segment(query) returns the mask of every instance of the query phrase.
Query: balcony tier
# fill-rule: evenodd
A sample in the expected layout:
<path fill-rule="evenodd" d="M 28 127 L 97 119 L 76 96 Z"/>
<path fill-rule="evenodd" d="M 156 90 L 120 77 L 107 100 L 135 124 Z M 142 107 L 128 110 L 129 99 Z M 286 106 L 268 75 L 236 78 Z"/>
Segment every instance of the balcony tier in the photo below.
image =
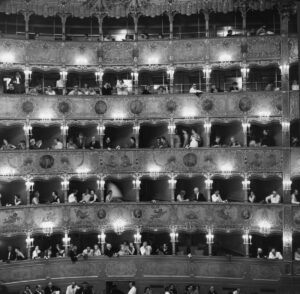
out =
<path fill-rule="evenodd" d="M 97 67 L 101 65 L 105 68 L 125 69 L 126 66 L 130 68 L 135 66 L 144 67 L 155 69 L 161 67 L 165 68 L 168 64 L 173 63 L 179 67 L 192 68 L 197 68 L 206 64 L 222 64 L 227 67 L 229 62 L 238 63 L 244 60 L 251 64 L 267 65 L 273 63 L 279 63 L 281 56 L 281 46 L 282 38 L 279 36 L 257 36 L 253 37 L 240 37 L 214 38 L 206 39 L 146 41 L 132 42 L 63 42 L 45 41 L 33 40 L 35 41 L 8 39 L 2 39 L 0 46 L 0 56 L 6 56 L 8 51 L 11 55 L 11 59 L 8 63 L 35 65 L 40 68 L 45 70 L 58 67 L 64 65 L 70 67 L 78 67 L 78 57 L 82 57 L 86 58 L 86 62 L 82 67 Z M 289 50 L 290 62 L 296 62 L 298 57 L 298 47 L 297 38 L 289 38 Z"/>
<path fill-rule="evenodd" d="M 126 223 L 125 230 L 133 231 L 136 226 L 141 226 L 144 231 L 152 231 L 156 230 L 169 232 L 170 225 L 176 225 L 181 232 L 205 231 L 208 225 L 213 227 L 215 231 L 225 232 L 232 231 L 243 231 L 246 227 L 253 233 L 261 234 L 260 223 L 265 220 L 271 224 L 271 228 L 270 233 L 282 233 L 286 224 L 284 219 L 285 213 L 289 214 L 286 217 L 291 220 L 291 225 L 294 231 L 300 231 L 300 208 L 297 206 L 273 204 L 248 204 L 236 203 L 224 204 L 206 203 L 196 204 L 171 203 L 165 204 L 163 202 L 153 203 L 134 203 L 124 202 L 118 203 L 70 204 L 8 207 L 0 208 L 0 229 L 1 235 L 11 236 L 14 235 L 23 235 L 28 231 L 32 231 L 32 233 L 43 233 L 42 224 L 46 222 L 53 222 L 53 231 L 63 233 L 66 228 L 73 232 L 99 232 L 102 226 L 107 231 L 114 231 L 113 225 L 116 219 L 122 218 Z"/>
<path fill-rule="evenodd" d="M 283 109 L 288 109 L 288 99 L 285 99 L 282 92 L 240 92 L 238 93 L 225 93 L 213 94 L 203 93 L 200 97 L 190 94 L 160 95 L 111 96 L 84 96 L 80 97 L 76 96 L 39 96 L 17 95 L 2 95 L 0 101 L 0 115 L 2 122 L 12 120 L 16 122 L 26 118 L 27 116 L 34 120 L 58 120 L 64 117 L 68 120 L 94 120 L 98 123 L 99 119 L 110 120 L 117 120 L 121 118 L 125 120 L 148 120 L 164 118 L 169 120 L 170 116 L 179 119 L 206 118 L 210 117 L 221 118 L 259 118 L 265 115 L 279 119 L 283 113 Z M 299 91 L 290 92 L 290 112 L 291 118 L 295 118 L 299 117 Z"/>
<path fill-rule="evenodd" d="M 232 174 L 241 174 L 245 173 L 267 175 L 281 175 L 284 167 L 284 161 L 291 156 L 292 168 L 292 173 L 294 176 L 299 175 L 300 171 L 299 165 L 300 155 L 300 150 L 296 148 L 292 150 L 288 148 L 200 148 L 198 149 L 166 149 L 162 150 L 154 149 L 133 150 L 126 149 L 109 151 L 105 150 L 92 151 L 88 150 L 58 150 L 20 151 L 0 152 L 0 167 L 2 171 L 7 169 L 15 171 L 12 178 L 23 177 L 29 174 L 37 178 L 47 178 L 66 174 L 82 177 L 80 170 L 85 170 L 85 176 L 92 175 L 108 174 L 122 175 L 139 173 L 148 175 L 153 168 L 159 169 L 162 174 L 168 174 L 173 173 L 190 175 L 194 174 L 217 173 L 221 174 L 223 165 L 230 165 Z M 10 178 L 7 174 L 5 179 Z"/>

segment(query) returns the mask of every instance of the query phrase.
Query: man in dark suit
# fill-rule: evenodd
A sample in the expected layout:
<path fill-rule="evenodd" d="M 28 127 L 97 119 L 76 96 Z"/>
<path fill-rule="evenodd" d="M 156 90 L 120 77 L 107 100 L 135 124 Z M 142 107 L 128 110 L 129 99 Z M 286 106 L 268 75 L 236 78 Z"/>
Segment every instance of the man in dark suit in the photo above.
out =
<path fill-rule="evenodd" d="M 13 250 L 12 246 L 8 246 L 7 253 L 4 260 L 8 263 L 16 259 L 16 256 L 14 251 Z"/>
<path fill-rule="evenodd" d="M 79 150 L 80 149 L 85 149 L 86 145 L 86 139 L 83 135 L 82 133 L 79 133 L 78 137 L 76 139 L 76 144 Z"/>
<path fill-rule="evenodd" d="M 200 192 L 198 187 L 196 187 L 193 189 L 193 193 L 190 197 L 189 195 L 189 201 L 192 201 L 205 202 L 206 200 L 203 194 L 201 193 Z"/>
<path fill-rule="evenodd" d="M 11 79 L 10 84 L 12 84 L 14 86 L 14 90 L 15 94 L 20 94 L 24 92 L 24 82 L 22 78 L 20 73 L 18 72 L 17 71 L 15 77 Z"/>
<path fill-rule="evenodd" d="M 44 294 L 53 294 L 57 291 L 60 291 L 60 288 L 57 287 L 52 284 L 52 282 L 49 282 L 47 286 L 46 286 L 44 290 Z"/>
<path fill-rule="evenodd" d="M 97 141 L 95 136 L 94 135 L 91 139 L 91 141 L 88 146 L 89 149 L 100 149 L 100 145 L 99 141 Z"/>

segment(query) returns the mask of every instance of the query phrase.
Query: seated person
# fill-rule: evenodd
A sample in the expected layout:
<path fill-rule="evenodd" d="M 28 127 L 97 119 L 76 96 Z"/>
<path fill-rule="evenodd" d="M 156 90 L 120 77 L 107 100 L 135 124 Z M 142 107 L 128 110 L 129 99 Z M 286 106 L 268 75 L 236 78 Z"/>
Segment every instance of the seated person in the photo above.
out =
<path fill-rule="evenodd" d="M 167 94 L 168 93 L 167 88 L 163 86 L 159 86 L 157 89 L 157 94 Z"/>
<path fill-rule="evenodd" d="M 292 91 L 299 91 L 299 85 L 297 81 L 295 79 L 292 83 L 291 88 Z"/>
<path fill-rule="evenodd" d="M 282 260 L 283 258 L 280 252 L 278 250 L 277 252 L 275 248 L 272 248 L 269 254 L 268 259 L 273 259 Z"/>
<path fill-rule="evenodd" d="M 291 146 L 294 147 L 300 147 L 300 142 L 298 138 L 293 136 L 291 139 Z"/>
<path fill-rule="evenodd" d="M 165 148 L 169 148 L 170 147 L 168 142 L 166 138 L 163 136 L 160 138 L 160 144 L 159 148 L 164 149 Z"/>
<path fill-rule="evenodd" d="M 72 90 L 67 94 L 72 96 L 73 94 L 73 96 L 78 95 L 83 95 L 83 93 L 79 89 L 78 85 L 75 85 Z"/>
<path fill-rule="evenodd" d="M 229 92 L 239 92 L 240 90 L 238 87 L 238 83 L 237 82 L 233 82 L 229 89 Z"/>
<path fill-rule="evenodd" d="M 18 206 L 22 204 L 22 202 L 20 197 L 17 193 L 15 196 L 14 194 L 14 206 Z"/>
<path fill-rule="evenodd" d="M 67 149 L 77 149 L 78 148 L 76 144 L 74 142 L 72 138 L 69 138 L 67 144 Z"/>
<path fill-rule="evenodd" d="M 81 199 L 80 203 L 89 203 L 91 198 L 91 195 L 89 189 L 86 189 L 86 192 L 82 194 L 82 201 Z"/>
<path fill-rule="evenodd" d="M 24 260 L 25 258 L 24 254 L 21 252 L 20 248 L 16 247 L 15 250 L 16 261 L 17 260 Z"/>
<path fill-rule="evenodd" d="M 17 147 L 12 144 L 8 143 L 8 140 L 7 139 L 3 139 L 3 145 L 1 146 L 1 150 L 12 150 L 17 149 L 15 148 Z"/>
<path fill-rule="evenodd" d="M 268 83 L 265 88 L 264 90 L 267 91 L 274 91 L 274 84 L 272 83 Z"/>
<path fill-rule="evenodd" d="M 165 242 L 163 245 L 163 246 L 158 249 L 158 254 L 161 255 L 171 255 L 170 249 L 169 248 Z"/>
<path fill-rule="evenodd" d="M 214 141 L 212 142 L 211 146 L 214 147 L 221 147 L 222 146 L 221 141 L 221 137 L 220 136 L 216 136 Z"/>
<path fill-rule="evenodd" d="M 37 259 L 41 258 L 41 249 L 40 251 L 39 246 L 35 246 L 35 248 L 32 253 L 32 259 Z"/>
<path fill-rule="evenodd" d="M 82 254 L 83 258 L 87 258 L 93 256 L 94 254 L 94 252 L 92 248 L 88 246 L 83 250 Z"/>
<path fill-rule="evenodd" d="M 202 93 L 202 91 L 197 89 L 197 85 L 196 84 L 192 84 L 192 85 L 189 91 L 190 94 L 197 94 L 195 95 Z"/>
<path fill-rule="evenodd" d="M 42 86 L 40 85 L 38 85 L 36 86 L 31 89 L 30 89 L 28 94 L 30 95 L 34 95 L 34 96 L 43 94 Z"/>
<path fill-rule="evenodd" d="M 277 204 L 281 202 L 281 197 L 275 190 L 271 192 L 273 193 L 272 194 L 266 197 L 265 200 L 266 203 L 275 204 Z"/>
<path fill-rule="evenodd" d="M 7 90 L 6 88 L 6 93 L 9 94 L 15 94 L 15 89 L 13 84 L 9 84 Z"/>
<path fill-rule="evenodd" d="M 180 202 L 187 201 L 189 200 L 187 199 L 185 199 L 186 193 L 186 191 L 185 190 L 181 190 L 177 196 L 176 197 L 176 201 Z"/>
<path fill-rule="evenodd" d="M 265 25 L 261 26 L 258 30 L 257 28 L 256 35 L 261 36 L 262 35 L 266 35 L 267 31 L 266 30 L 266 26 Z"/>
<path fill-rule="evenodd" d="M 300 261 L 300 248 L 297 248 L 294 254 L 294 260 L 296 261 Z"/>
<path fill-rule="evenodd" d="M 40 195 L 38 191 L 35 191 L 33 194 L 32 202 L 30 202 L 34 205 L 38 205 L 39 203 L 39 199 Z"/>
<path fill-rule="evenodd" d="M 91 141 L 88 145 L 88 148 L 91 149 L 100 149 L 100 145 L 99 141 L 97 141 L 95 136 L 92 136 Z"/>
<path fill-rule="evenodd" d="M 211 86 L 210 92 L 212 93 L 216 93 L 220 92 L 220 89 L 215 86 L 217 85 L 213 84 Z"/>
<path fill-rule="evenodd" d="M 231 29 L 227 31 L 227 37 L 229 37 L 233 36 L 233 31 Z"/>
<path fill-rule="evenodd" d="M 250 193 L 248 197 L 248 202 L 253 203 L 255 203 L 256 199 L 256 197 L 253 191 L 250 191 Z"/>
<path fill-rule="evenodd" d="M 102 88 L 102 95 L 112 95 L 112 89 L 111 84 L 106 82 Z"/>
<path fill-rule="evenodd" d="M 294 204 L 300 204 L 300 200 L 299 193 L 297 189 L 295 189 L 293 193 L 291 195 L 291 203 Z"/>
<path fill-rule="evenodd" d="M 147 241 L 144 241 L 140 249 L 140 252 L 142 256 L 150 256 L 152 252 L 152 247 L 149 245 L 148 245 Z"/>
<path fill-rule="evenodd" d="M 47 95 L 53 96 L 57 94 L 56 93 L 54 89 L 53 90 L 51 86 L 47 86 L 45 93 Z"/>
<path fill-rule="evenodd" d="M 144 86 L 142 93 L 142 95 L 147 95 L 151 94 L 150 90 L 150 86 L 149 85 L 145 85 L 147 86 Z"/>
<path fill-rule="evenodd" d="M 117 91 L 117 95 L 126 95 L 130 94 L 128 92 L 128 86 L 125 84 L 123 79 L 121 79 L 117 81 L 117 86 L 116 84 Z"/>
<path fill-rule="evenodd" d="M 77 196 L 78 192 L 79 191 L 75 190 L 70 194 L 69 193 L 68 199 L 68 203 L 77 203 Z"/>
<path fill-rule="evenodd" d="M 272 138 L 268 130 L 264 129 L 263 132 L 262 139 L 261 137 L 260 143 L 262 147 L 269 147 L 274 145 L 273 139 Z"/>
<path fill-rule="evenodd" d="M 241 147 L 241 144 L 233 137 L 231 137 L 230 140 L 229 146 L 232 147 Z"/>
<path fill-rule="evenodd" d="M 211 199 L 213 203 L 223 203 L 227 202 L 227 200 L 223 200 L 220 195 L 220 191 L 218 190 L 216 190 L 215 193 L 212 194 Z"/>
<path fill-rule="evenodd" d="M 101 256 L 101 254 L 102 256 L 101 251 L 98 245 L 96 243 L 94 246 L 93 252 L 93 256 Z"/>
<path fill-rule="evenodd" d="M 54 145 L 53 143 L 52 149 L 59 150 L 63 149 L 63 144 L 59 138 L 55 138 L 54 141 Z"/>
<path fill-rule="evenodd" d="M 57 204 L 61 203 L 61 201 L 57 191 L 53 191 L 52 194 L 52 198 L 51 203 Z"/>
<path fill-rule="evenodd" d="M 262 248 L 258 248 L 257 251 L 256 258 L 261 259 L 261 258 L 265 258 L 265 256 L 264 256 Z"/>

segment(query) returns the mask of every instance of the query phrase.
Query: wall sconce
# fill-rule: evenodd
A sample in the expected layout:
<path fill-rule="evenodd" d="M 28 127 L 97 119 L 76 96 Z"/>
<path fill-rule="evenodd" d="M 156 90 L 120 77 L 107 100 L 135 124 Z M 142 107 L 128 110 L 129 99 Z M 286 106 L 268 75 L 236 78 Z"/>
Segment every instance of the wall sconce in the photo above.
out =
<path fill-rule="evenodd" d="M 283 185 L 283 190 L 286 191 L 290 191 L 291 189 L 292 181 L 289 179 L 285 179 L 282 181 Z"/>
<path fill-rule="evenodd" d="M 292 236 L 292 232 L 285 232 L 283 236 L 283 247 L 291 247 L 292 245 L 293 238 Z"/>
<path fill-rule="evenodd" d="M 270 234 L 271 228 L 271 224 L 266 220 L 262 220 L 258 225 L 261 233 L 264 235 L 266 235 Z"/>
<path fill-rule="evenodd" d="M 206 242 L 208 245 L 212 245 L 214 242 L 214 237 L 213 230 L 212 228 L 208 228 L 208 231 L 206 235 Z"/>
<path fill-rule="evenodd" d="M 210 77 L 210 75 L 212 71 L 211 67 L 208 65 L 206 65 L 203 69 L 204 77 L 207 79 L 211 78 Z"/>
<path fill-rule="evenodd" d="M 141 181 L 139 177 L 138 176 L 132 181 L 133 185 L 133 189 L 136 190 L 140 190 Z"/>
<path fill-rule="evenodd" d="M 32 134 L 32 127 L 30 123 L 29 119 L 27 119 L 23 127 L 23 129 L 25 133 L 26 136 L 31 136 Z"/>
<path fill-rule="evenodd" d="M 102 81 L 103 76 L 104 74 L 103 70 L 98 70 L 100 71 L 95 72 L 96 82 Z"/>
<path fill-rule="evenodd" d="M 97 186 L 98 190 L 102 190 L 103 191 L 105 187 L 105 177 L 101 177 L 101 178 L 97 180 Z"/>
<path fill-rule="evenodd" d="M 252 235 L 249 234 L 249 230 L 245 230 L 245 232 L 242 236 L 243 240 L 243 244 L 246 245 L 252 245 Z"/>
<path fill-rule="evenodd" d="M 221 167 L 221 172 L 225 177 L 229 177 L 232 173 L 233 168 L 231 164 L 229 163 L 225 164 L 224 163 Z"/>
<path fill-rule="evenodd" d="M 244 121 L 242 124 L 243 133 L 248 133 L 246 132 L 250 129 L 251 125 L 248 121 Z"/>
<path fill-rule="evenodd" d="M 68 236 L 68 232 L 66 229 L 65 231 L 63 239 L 62 237 L 63 245 L 65 248 L 68 248 L 70 245 L 71 238 Z"/>
<path fill-rule="evenodd" d="M 101 229 L 101 233 L 97 235 L 99 236 L 97 236 L 98 238 L 98 244 L 105 244 L 106 242 L 106 237 L 105 230 L 103 229 Z"/>
<path fill-rule="evenodd" d="M 205 189 L 210 190 L 212 189 L 213 180 L 209 177 L 204 181 L 205 185 Z"/>
<path fill-rule="evenodd" d="M 175 133 L 176 125 L 173 119 L 174 118 L 171 118 L 168 125 L 168 132 L 169 134 L 173 134 Z"/>
<path fill-rule="evenodd" d="M 103 136 L 105 131 L 105 126 L 103 122 L 99 122 L 97 126 L 98 135 Z"/>
<path fill-rule="evenodd" d="M 125 226 L 126 224 L 124 220 L 120 219 L 119 219 L 115 221 L 113 225 L 114 229 L 115 232 L 119 235 L 121 235 L 125 230 Z"/>
<path fill-rule="evenodd" d="M 290 122 L 288 121 L 282 121 L 281 123 L 282 127 L 282 131 L 284 132 L 288 132 L 290 129 Z"/>
<path fill-rule="evenodd" d="M 26 69 L 25 71 L 24 69 L 25 79 L 26 80 L 31 80 L 32 71 L 28 69 Z"/>
<path fill-rule="evenodd" d="M 135 71 L 131 73 L 132 80 L 133 79 L 136 81 L 138 81 L 138 78 L 139 74 L 137 70 L 135 70 Z"/>
<path fill-rule="evenodd" d="M 62 123 L 61 128 L 60 126 L 61 132 L 61 133 L 63 136 L 67 136 L 68 134 L 69 127 L 66 122 L 65 119 Z"/>
<path fill-rule="evenodd" d="M 169 181 L 168 179 L 169 189 L 174 190 L 176 187 L 177 180 L 176 179 L 175 180 L 176 176 L 172 174 L 170 177 Z"/>
<path fill-rule="evenodd" d="M 172 226 L 171 229 L 170 237 L 171 241 L 171 243 L 176 243 L 178 242 L 178 238 L 179 234 L 178 234 L 176 226 Z"/>
<path fill-rule="evenodd" d="M 210 133 L 212 125 L 210 121 L 208 120 L 206 120 L 204 124 L 204 129 L 206 133 Z"/>
<path fill-rule="evenodd" d="M 26 191 L 31 192 L 33 191 L 34 183 L 30 178 L 27 178 L 26 183 L 25 181 Z"/>
<path fill-rule="evenodd" d="M 279 67 L 281 71 L 282 74 L 288 74 L 289 72 L 289 66 L 290 68 L 289 64 L 282 64 L 284 65 L 280 65 L 280 67 Z"/>
<path fill-rule="evenodd" d="M 89 169 L 85 167 L 80 167 L 82 168 L 78 168 L 76 171 L 78 175 L 82 178 L 86 177 L 90 170 Z"/>
<path fill-rule="evenodd" d="M 41 225 L 43 233 L 47 236 L 50 236 L 53 232 L 53 222 L 49 221 L 45 222 L 44 221 Z"/>
<path fill-rule="evenodd" d="M 3 176 L 14 176 L 15 174 L 15 169 L 8 167 L 4 167 L 0 168 L 0 175 Z"/>
<path fill-rule="evenodd" d="M 247 66 L 243 66 L 241 69 L 242 78 L 245 79 L 246 79 L 250 71 L 250 70 Z"/>
<path fill-rule="evenodd" d="M 172 80 L 173 80 L 174 76 L 175 70 L 173 66 L 169 66 L 167 69 L 167 74 L 169 79 Z"/>
<path fill-rule="evenodd" d="M 222 53 L 219 57 L 219 61 L 222 63 L 229 63 L 232 59 L 231 55 L 227 53 Z"/>
<path fill-rule="evenodd" d="M 64 70 L 60 72 L 60 78 L 64 81 L 68 80 L 67 79 L 68 72 Z"/>
<path fill-rule="evenodd" d="M 30 232 L 27 232 L 25 241 L 26 243 L 26 248 L 29 249 L 33 247 L 34 238 L 32 238 Z"/>
<path fill-rule="evenodd" d="M 62 191 L 68 191 L 69 189 L 69 181 L 67 176 L 64 176 L 62 181 L 61 183 L 62 187 Z"/>
<path fill-rule="evenodd" d="M 260 116 L 258 117 L 262 120 L 266 120 L 269 119 L 270 115 L 270 112 L 268 111 L 261 111 L 258 115 Z"/>
<path fill-rule="evenodd" d="M 133 127 L 133 131 L 135 135 L 138 135 L 140 130 L 140 125 L 138 121 L 135 121 Z"/>
<path fill-rule="evenodd" d="M 114 113 L 113 112 L 113 116 L 112 114 L 114 120 L 117 121 L 123 122 L 122 121 L 124 120 L 125 114 L 123 112 L 119 111 Z"/>
<path fill-rule="evenodd" d="M 141 243 L 141 237 L 142 239 L 141 231 L 140 227 L 137 227 L 136 229 L 136 233 L 134 235 L 134 243 L 140 245 Z"/>
<path fill-rule="evenodd" d="M 242 184 L 243 190 L 249 190 L 250 188 L 250 183 L 251 183 L 249 179 L 245 176 L 244 181 L 243 179 Z"/>
<path fill-rule="evenodd" d="M 2 62 L 4 64 L 10 64 L 14 63 L 15 59 L 15 55 L 13 53 L 9 52 L 1 52 L 0 57 L 0 62 Z"/>
<path fill-rule="evenodd" d="M 75 60 L 75 64 L 80 66 L 85 65 L 89 64 L 88 63 L 88 61 L 87 57 L 80 55 L 82 56 L 77 56 Z"/>
<path fill-rule="evenodd" d="M 151 177 L 156 180 L 158 178 L 160 174 L 160 168 L 158 167 L 153 167 L 149 169 L 149 171 L 150 177 Z"/>

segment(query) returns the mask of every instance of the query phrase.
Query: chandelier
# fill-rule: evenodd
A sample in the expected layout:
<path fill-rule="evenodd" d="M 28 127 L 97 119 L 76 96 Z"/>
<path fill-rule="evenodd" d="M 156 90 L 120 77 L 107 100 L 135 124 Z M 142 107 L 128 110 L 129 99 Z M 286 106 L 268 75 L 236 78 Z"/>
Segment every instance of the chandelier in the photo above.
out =
<path fill-rule="evenodd" d="M 124 220 L 120 219 L 119 219 L 115 221 L 113 225 L 115 233 L 119 235 L 121 235 L 125 230 L 125 226 L 126 224 Z"/>
<path fill-rule="evenodd" d="M 54 226 L 52 222 L 48 221 L 47 222 L 43 222 L 41 226 L 42 226 L 42 230 L 43 232 L 46 236 L 50 236 L 53 232 L 53 226 Z"/>

